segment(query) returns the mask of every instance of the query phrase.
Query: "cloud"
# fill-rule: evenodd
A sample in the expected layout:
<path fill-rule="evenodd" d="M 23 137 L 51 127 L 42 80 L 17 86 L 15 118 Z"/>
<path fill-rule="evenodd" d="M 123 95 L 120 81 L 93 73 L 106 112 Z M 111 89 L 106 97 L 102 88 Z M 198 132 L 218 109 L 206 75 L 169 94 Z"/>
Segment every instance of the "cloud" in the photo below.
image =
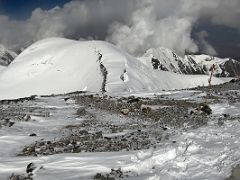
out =
<path fill-rule="evenodd" d="M 202 10 L 201 14 L 202 16 L 204 15 L 206 19 L 208 19 L 211 23 L 220 25 L 224 25 L 229 27 L 236 28 L 240 30 L 240 23 L 239 19 L 240 15 L 240 1 L 238 0 L 214 0 L 214 2 L 212 2 L 212 6 L 208 6 L 203 9 Z"/>
<path fill-rule="evenodd" d="M 199 1 L 193 0 L 171 0 L 167 1 L 163 0 L 143 0 L 139 1 L 137 10 L 130 15 L 130 20 L 127 24 L 115 22 L 110 27 L 108 40 L 134 54 L 140 54 L 148 49 L 152 47 L 164 46 L 172 49 L 176 51 L 180 54 L 183 54 L 186 49 L 193 52 L 201 50 L 205 53 L 217 54 L 213 47 L 206 41 L 207 34 L 201 33 L 199 35 L 199 39 L 193 40 L 191 36 L 193 28 L 200 20 L 204 21 L 208 21 L 214 24 L 223 25 L 240 29 L 240 22 L 237 17 L 240 17 L 239 10 L 240 7 L 239 0 L 213 0 L 215 1 L 203 0 Z M 199 45 L 204 46 L 199 48 Z M 201 42 L 195 42 L 199 40 Z"/>
<path fill-rule="evenodd" d="M 84 38 L 92 36 L 94 38 L 105 39 L 109 25 L 115 21 L 122 21 L 125 19 L 126 15 L 130 14 L 130 10 L 134 4 L 133 1 L 129 2 L 126 0 L 119 1 L 103 0 L 83 1 L 79 1 L 75 0 L 65 4 L 62 8 L 58 7 L 48 10 L 43 10 L 39 8 L 35 9 L 32 13 L 31 17 L 23 21 L 18 21 L 12 20 L 7 17 L 3 15 L 0 15 L 0 42 L 8 46 L 15 47 L 17 48 L 38 40 L 49 37 L 64 37 L 76 39 Z"/>
<path fill-rule="evenodd" d="M 183 53 L 187 49 L 195 52 L 199 49 L 191 38 L 191 34 L 193 21 L 192 18 L 187 18 L 175 15 L 176 12 L 172 12 L 169 14 L 162 13 L 158 14 L 158 6 L 156 6 L 157 1 L 148 1 L 143 1 L 137 5 L 140 7 L 132 14 L 130 20 L 128 24 L 117 23 L 113 23 L 110 27 L 108 40 L 121 47 L 128 50 L 131 54 L 140 54 L 148 49 L 153 47 L 164 46 L 173 49 L 179 53 Z M 170 8 L 171 12 L 175 9 Z"/>
<path fill-rule="evenodd" d="M 207 42 L 206 38 L 208 37 L 208 33 L 205 31 L 200 31 L 202 32 L 198 32 L 197 35 L 199 39 L 199 43 L 201 48 L 201 52 L 206 54 L 213 55 L 213 56 L 217 55 L 217 53 L 215 49 L 213 47 L 209 42 Z"/>
<path fill-rule="evenodd" d="M 238 19 L 240 16 L 240 0 L 213 0 L 215 1 L 203 0 L 199 1 L 195 0 L 123 0 L 80 0 L 74 0 L 61 7 L 56 7 L 49 10 L 35 9 L 32 13 L 31 17 L 22 21 L 18 21 L 10 19 L 4 15 L 0 15 L 0 43 L 16 49 L 27 45 L 38 40 L 48 37 L 65 37 L 75 39 L 105 39 L 111 42 L 133 54 L 140 55 L 150 48 L 164 46 L 173 49 L 182 55 L 186 49 L 194 52 L 204 49 L 204 52 L 212 53 L 216 53 L 213 47 L 206 41 L 207 35 L 203 32 L 198 34 L 198 39 L 192 39 L 193 27 L 202 21 L 213 24 L 235 28 L 240 30 L 240 22 Z"/>

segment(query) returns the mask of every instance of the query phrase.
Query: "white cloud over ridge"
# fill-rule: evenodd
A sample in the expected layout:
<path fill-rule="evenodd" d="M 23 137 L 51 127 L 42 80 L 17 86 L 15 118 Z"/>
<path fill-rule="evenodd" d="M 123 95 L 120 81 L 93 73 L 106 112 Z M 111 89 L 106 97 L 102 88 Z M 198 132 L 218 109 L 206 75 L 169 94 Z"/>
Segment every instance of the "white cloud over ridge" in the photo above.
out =
<path fill-rule="evenodd" d="M 159 18 L 157 14 L 157 10 L 154 2 L 149 0 L 147 4 L 145 0 L 136 11 L 131 16 L 129 25 L 124 24 L 120 23 L 116 23 L 112 24 L 109 31 L 109 35 L 108 40 L 119 46 L 129 50 L 132 54 L 140 54 L 148 49 L 153 47 L 164 46 L 175 50 L 179 53 L 184 52 L 185 48 L 195 52 L 199 49 L 198 48 L 191 38 L 191 34 L 193 22 L 192 18 L 187 18 L 179 16 L 173 15 L 169 15 L 165 17 Z"/>
<path fill-rule="evenodd" d="M 191 35 L 194 26 L 199 20 L 203 20 L 213 24 L 222 25 L 234 28 L 240 29 L 240 22 L 238 19 L 240 16 L 240 0 L 213 0 L 215 1 L 203 0 L 199 1 L 195 0 L 122 0 L 103 0 L 81 1 L 76 0 L 65 4 L 63 7 L 56 7 L 49 10 L 35 9 L 29 19 L 21 21 L 12 20 L 3 15 L 0 15 L 0 43 L 14 48 L 18 48 L 27 45 L 32 42 L 48 37 L 52 37 L 57 36 L 77 39 L 90 37 L 95 38 L 105 39 L 128 51 L 133 54 L 138 55 L 143 54 L 148 48 L 163 46 L 170 48 L 182 55 L 186 49 L 195 52 L 199 50 L 199 43 L 202 47 L 200 49 L 205 49 L 207 53 L 216 54 L 215 50 L 206 40 L 206 36 L 201 35 L 200 43 L 193 40 Z"/>
<path fill-rule="evenodd" d="M 217 55 L 217 53 L 215 49 L 214 49 L 212 45 L 207 42 L 206 39 L 208 37 L 208 33 L 206 31 L 202 31 L 198 33 L 197 32 L 198 39 L 199 37 L 199 41 L 198 44 L 199 42 L 201 49 L 202 47 L 201 52 L 205 54 Z"/>

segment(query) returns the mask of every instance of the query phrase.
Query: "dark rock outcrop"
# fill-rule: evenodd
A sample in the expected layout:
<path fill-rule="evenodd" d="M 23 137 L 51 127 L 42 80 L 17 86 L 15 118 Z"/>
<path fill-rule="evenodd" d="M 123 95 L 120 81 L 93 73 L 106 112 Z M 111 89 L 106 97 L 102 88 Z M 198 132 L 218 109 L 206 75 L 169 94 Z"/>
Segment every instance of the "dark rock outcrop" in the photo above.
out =
<path fill-rule="evenodd" d="M 8 49 L 2 45 L 0 45 L 0 65 L 4 66 L 8 66 L 15 58 L 17 55 L 16 53 Z"/>

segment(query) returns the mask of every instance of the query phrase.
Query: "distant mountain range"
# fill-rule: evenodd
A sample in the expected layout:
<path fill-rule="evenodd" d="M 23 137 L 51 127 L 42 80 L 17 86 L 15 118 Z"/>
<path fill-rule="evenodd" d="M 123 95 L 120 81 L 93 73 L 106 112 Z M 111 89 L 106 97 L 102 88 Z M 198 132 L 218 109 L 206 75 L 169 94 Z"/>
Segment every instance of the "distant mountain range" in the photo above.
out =
<path fill-rule="evenodd" d="M 211 66 L 214 64 L 216 68 L 213 74 L 217 77 L 233 77 L 240 76 L 240 62 L 236 60 L 229 58 L 220 58 L 207 55 L 187 55 L 183 58 L 177 55 L 176 53 L 169 49 L 162 47 L 154 49 L 149 49 L 143 56 L 143 57 L 138 58 L 138 59 L 146 64 L 156 70 L 160 70 L 172 72 L 182 74 L 209 74 Z"/>

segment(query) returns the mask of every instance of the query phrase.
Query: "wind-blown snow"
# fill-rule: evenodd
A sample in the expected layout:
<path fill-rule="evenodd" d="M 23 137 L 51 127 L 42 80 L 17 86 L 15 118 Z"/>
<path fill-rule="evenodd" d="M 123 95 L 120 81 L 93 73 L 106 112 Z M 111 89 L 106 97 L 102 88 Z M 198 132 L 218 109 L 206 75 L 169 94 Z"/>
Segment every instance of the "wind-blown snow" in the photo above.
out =
<path fill-rule="evenodd" d="M 76 41 L 59 38 L 51 38 L 36 42 L 20 54 L 7 69 L 0 74 L 0 99 L 16 98 L 33 95 L 44 95 L 66 93 L 76 91 L 85 91 L 100 92 L 103 80 L 100 68 L 100 64 L 104 65 L 107 71 L 106 91 L 110 93 L 121 92 L 141 92 L 152 91 L 187 88 L 197 86 L 207 85 L 208 81 L 208 76 L 194 76 L 174 74 L 174 73 L 155 70 L 109 43 L 98 41 Z M 213 84 L 221 83 L 225 80 L 214 78 Z M 101 62 L 99 62 L 99 55 L 102 54 Z"/>

